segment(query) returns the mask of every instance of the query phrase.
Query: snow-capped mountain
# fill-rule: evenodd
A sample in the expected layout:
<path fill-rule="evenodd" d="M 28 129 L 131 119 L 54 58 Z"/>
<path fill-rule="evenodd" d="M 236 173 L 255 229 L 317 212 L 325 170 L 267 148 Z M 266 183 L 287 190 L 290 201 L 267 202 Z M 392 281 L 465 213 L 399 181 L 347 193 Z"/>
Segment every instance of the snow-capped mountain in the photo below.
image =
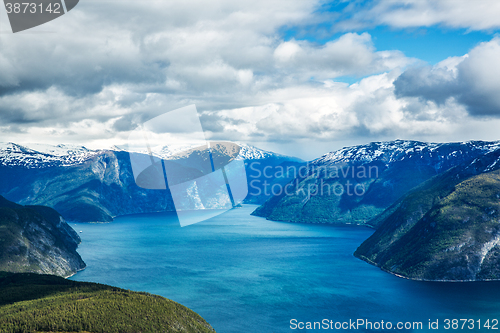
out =
<path fill-rule="evenodd" d="M 0 194 L 12 201 L 25 205 L 45 205 L 55 209 L 69 221 L 111 221 L 116 215 L 174 210 L 173 202 L 169 192 L 142 188 L 137 185 L 132 169 L 130 155 L 126 149 L 117 146 L 106 149 L 89 149 L 83 146 L 30 144 L 20 145 L 13 143 L 0 144 L 0 175 L 3 179 L 0 183 Z M 248 181 L 254 180 L 249 172 L 255 172 L 284 163 L 295 163 L 298 159 L 277 154 L 246 145 L 241 145 L 238 158 L 247 161 L 257 161 L 251 168 L 245 166 Z M 164 146 L 151 148 L 151 154 L 163 160 L 188 158 L 181 153 L 189 151 L 190 146 L 179 147 Z M 260 190 L 256 193 L 250 193 L 246 200 L 253 203 L 262 203 L 268 198 L 259 187 L 265 183 L 254 182 L 252 187 Z M 192 196 L 196 196 L 196 191 L 192 191 Z M 223 150 L 217 154 L 225 154 Z M 150 153 L 145 149 L 144 154 Z M 274 181 L 269 178 L 268 183 Z"/>
<path fill-rule="evenodd" d="M 469 151 L 478 151 L 485 153 L 493 151 L 500 148 L 500 141 L 491 142 L 479 141 L 474 141 L 455 143 L 429 143 L 416 141 L 402 140 L 385 142 L 375 142 L 365 145 L 346 147 L 326 154 L 317 159 L 313 160 L 310 164 L 321 165 L 333 165 L 341 163 L 351 163 L 355 162 L 364 163 L 370 163 L 378 161 L 389 164 L 413 157 L 417 155 L 422 159 L 429 157 L 434 157 L 444 159 L 448 159 L 458 157 L 463 155 Z"/>
<path fill-rule="evenodd" d="M 414 141 L 397 140 L 389 142 L 374 142 L 369 144 L 343 148 L 324 155 L 308 163 L 307 170 L 297 177 L 288 188 L 288 194 L 272 198 L 253 213 L 273 220 L 313 223 L 332 223 L 367 224 L 373 217 L 382 212 L 403 195 L 416 186 L 429 179 L 463 163 L 471 162 L 476 158 L 500 149 L 500 142 L 491 142 L 477 141 L 450 143 L 429 143 Z M 322 191 L 314 192 L 314 188 Z"/>
<path fill-rule="evenodd" d="M 279 154 L 269 151 L 261 149 L 251 145 L 240 143 L 239 142 L 240 150 L 238 158 L 239 159 L 251 160 L 264 159 L 274 157 L 284 157 L 289 158 L 291 157 Z M 300 159 L 295 159 L 298 160 Z"/>
<path fill-rule="evenodd" d="M 150 153 L 157 158 L 168 160 L 177 157 L 184 152 L 199 146 L 194 144 L 192 145 L 174 145 L 156 146 L 150 147 L 150 150 L 146 149 L 140 149 L 130 150 L 126 147 L 113 146 L 110 150 L 123 151 L 132 151 L 137 153 L 148 154 Z M 252 160 L 265 159 L 275 157 L 281 157 L 291 159 L 295 159 L 292 157 L 261 149 L 251 145 L 243 143 L 237 143 L 240 149 L 237 160 Z"/>
<path fill-rule="evenodd" d="M 108 149 L 98 149 L 94 150 L 81 146 L 60 144 L 56 145 L 41 144 L 35 143 L 20 145 L 11 142 L 7 143 L 0 143 L 0 165 L 9 166 L 21 166 L 29 168 L 66 167 L 81 164 L 106 151 L 116 151 L 129 152 L 128 147 L 113 146 Z M 156 157 L 167 160 L 174 157 L 178 158 L 181 153 L 197 146 L 195 145 L 186 145 L 182 146 L 159 146 L 151 147 L 149 152 L 147 149 L 131 151 L 144 154 L 151 154 Z M 239 144 L 240 150 L 237 160 L 258 160 L 279 157 L 289 159 L 295 159 L 287 156 L 278 154 L 245 144 Z"/>
<path fill-rule="evenodd" d="M 56 146 L 40 144 L 30 144 L 29 147 L 8 142 L 10 143 L 0 143 L 0 165 L 9 166 L 21 166 L 27 168 L 45 168 L 54 166 L 63 167 L 81 164 L 99 154 L 99 150 L 90 150 L 82 146 L 73 146 L 60 144 Z"/>
<path fill-rule="evenodd" d="M 372 220 L 370 224 L 379 229 L 356 250 L 355 256 L 381 268 L 386 271 L 411 279 L 443 281 L 463 281 L 500 280 L 500 239 L 499 235 L 500 203 L 500 149 L 496 149 L 459 165 L 440 174 L 412 189 L 382 213 Z"/>

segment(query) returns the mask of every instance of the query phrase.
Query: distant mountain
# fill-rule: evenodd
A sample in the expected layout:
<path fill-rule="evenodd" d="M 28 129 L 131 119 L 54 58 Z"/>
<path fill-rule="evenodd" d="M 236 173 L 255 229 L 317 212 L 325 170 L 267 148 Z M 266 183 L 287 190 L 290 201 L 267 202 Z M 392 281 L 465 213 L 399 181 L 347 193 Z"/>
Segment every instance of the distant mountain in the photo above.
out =
<path fill-rule="evenodd" d="M 86 267 L 76 249 L 81 239 L 72 228 L 68 226 L 61 216 L 54 210 L 48 207 L 40 206 L 22 206 L 7 200 L 0 196 L 0 270 L 12 272 L 31 272 L 51 274 L 62 276 L 69 276 Z"/>
<path fill-rule="evenodd" d="M 55 146 L 40 144 L 30 144 L 30 148 L 12 143 L 0 143 L 0 166 L 17 167 L 21 166 L 30 169 L 56 167 L 63 167 L 76 165 L 84 162 L 101 153 L 96 150 L 90 150 L 82 146 L 60 145 Z"/>
<path fill-rule="evenodd" d="M 135 292 L 101 284 L 71 281 L 56 276 L 32 274 L 16 274 L 0 272 L 0 331 L 4 333 L 27 332 L 132 332 L 153 333 L 164 332 L 209 333 L 216 332 L 202 317 L 184 306 L 163 297 L 141 292 Z"/>
<path fill-rule="evenodd" d="M 371 224 L 370 220 L 383 211 L 415 186 L 461 163 L 468 161 L 500 147 L 500 142 L 489 142 L 475 141 L 459 143 L 429 143 L 398 140 L 389 142 L 376 142 L 365 145 L 344 148 L 330 153 L 308 163 L 287 186 L 285 191 L 279 192 L 254 211 L 253 215 L 265 217 L 271 220 L 310 223 L 324 223 Z"/>
<path fill-rule="evenodd" d="M 112 221 L 115 216 L 138 213 L 173 211 L 174 207 L 170 192 L 166 190 L 145 189 L 136 185 L 131 165 L 129 152 L 122 148 L 114 147 L 110 150 L 91 150 L 84 147 L 61 145 L 56 146 L 31 144 L 27 147 L 12 143 L 0 144 L 0 194 L 13 201 L 25 205 L 43 205 L 55 208 L 66 220 L 86 222 L 99 221 L 103 222 Z M 247 177 L 251 182 L 251 167 L 257 170 L 283 163 L 299 163 L 300 160 L 266 151 L 247 145 L 241 145 L 239 159 L 255 162 L 247 165 Z M 152 147 L 151 152 L 153 156 L 167 160 L 179 152 L 179 148 L 165 147 Z M 262 203 L 270 196 L 254 190 L 250 192 L 245 201 Z M 258 182 L 253 182 L 254 187 L 265 186 Z M 139 154 L 148 152 L 136 152 Z"/>
<path fill-rule="evenodd" d="M 68 221 L 111 221 L 114 216 L 132 213 L 172 210 L 173 206 L 168 192 L 145 190 L 135 185 L 128 154 L 124 152 L 100 151 L 80 154 L 69 163 L 61 163 L 68 160 L 67 155 L 61 156 L 20 151 L 15 153 L 15 158 L 2 159 L 4 165 L 0 165 L 0 174 L 2 178 L 0 185 L 0 194 L 13 201 L 26 205 L 44 205 L 56 209 Z"/>

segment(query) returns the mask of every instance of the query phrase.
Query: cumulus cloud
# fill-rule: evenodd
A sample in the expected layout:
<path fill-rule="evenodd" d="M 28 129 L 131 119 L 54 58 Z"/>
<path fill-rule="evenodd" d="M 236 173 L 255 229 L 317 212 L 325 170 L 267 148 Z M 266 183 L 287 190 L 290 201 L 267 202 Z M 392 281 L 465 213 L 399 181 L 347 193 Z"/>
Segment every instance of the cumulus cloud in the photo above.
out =
<path fill-rule="evenodd" d="M 348 33 L 323 45 L 316 45 L 308 41 L 282 40 L 278 31 L 284 26 L 306 24 L 319 20 L 316 11 L 322 1 L 278 0 L 237 1 L 221 0 L 208 2 L 195 0 L 183 1 L 165 1 L 132 2 L 126 1 L 82 2 L 71 13 L 49 23 L 15 35 L 3 34 L 0 52 L 0 116 L 3 125 L 29 124 L 43 128 L 65 126 L 85 120 L 104 122 L 111 121 L 109 130 L 119 132 L 127 131 L 139 123 L 163 112 L 194 103 L 202 110 L 216 110 L 258 105 L 260 96 L 276 90 L 310 85 L 321 85 L 321 81 L 345 75 L 362 76 L 387 71 L 406 65 L 412 61 L 397 51 L 376 51 L 369 34 Z M 205 118 L 207 124 L 218 125 Z"/>
<path fill-rule="evenodd" d="M 488 30 L 500 28 L 500 4 L 498 1 L 486 0 L 478 0 L 474 1 L 462 0 L 377 0 L 367 4 L 362 8 L 355 6 L 350 6 L 346 8 L 353 13 L 351 19 L 339 22 L 339 28 L 348 29 L 357 28 L 369 25 L 386 25 L 397 28 L 428 27 L 438 25 L 454 28 L 463 28 L 473 30 Z"/>
<path fill-rule="evenodd" d="M 317 11 L 324 1 L 280 0 L 205 1 L 198 0 L 174 1 L 83 1 L 68 14 L 46 24 L 19 34 L 2 34 L 0 41 L 0 140 L 24 142 L 32 141 L 88 143 L 107 145 L 126 143 L 128 132 L 139 124 L 165 112 L 196 103 L 208 138 L 248 142 L 272 149 L 281 144 L 291 155 L 300 143 L 329 146 L 321 153 L 338 147 L 331 142 L 359 143 L 371 140 L 402 138 L 431 139 L 463 131 L 460 124 L 472 119 L 469 115 L 495 115 L 499 101 L 494 93 L 499 88 L 497 63 L 499 42 L 495 39 L 472 50 L 467 57 L 450 58 L 435 66 L 404 69 L 416 61 L 395 50 L 377 50 L 369 33 L 348 31 L 324 43 L 282 37 L 281 29 L 293 26 L 317 26 L 330 17 Z M 437 24 L 475 29 L 494 27 L 495 4 L 480 23 L 472 11 L 453 18 L 445 12 L 452 2 L 406 1 L 404 7 L 395 1 L 377 1 L 367 10 L 357 10 L 350 21 L 397 26 L 430 25 Z M 360 81 L 352 85 L 334 81 L 343 76 L 357 77 Z M 426 21 L 411 11 L 426 9 L 430 18 Z M 0 11 L 2 31 L 7 30 L 5 13 Z M 310 149 L 302 156 L 315 157 L 320 153 Z M 352 4 L 347 10 L 359 8 Z"/>
<path fill-rule="evenodd" d="M 500 39 L 495 37 L 493 40 L 479 44 L 464 57 L 456 57 L 448 59 L 434 66 L 417 67 L 406 70 L 394 83 L 396 96 L 401 97 L 417 97 L 427 101 L 431 101 L 441 105 L 448 101 L 453 100 L 464 106 L 472 116 L 479 116 L 500 117 L 500 97 L 498 93 L 500 86 Z"/>
<path fill-rule="evenodd" d="M 287 41 L 280 44 L 274 51 L 274 58 L 279 69 L 286 68 L 288 73 L 292 71 L 296 75 L 301 73 L 306 77 L 313 75 L 318 79 L 322 79 L 333 78 L 345 75 L 355 75 L 362 76 L 375 73 L 387 71 L 398 67 L 402 67 L 410 63 L 410 59 L 406 58 L 400 51 L 382 51 L 376 52 L 372 42 L 371 36 L 367 33 L 360 34 L 352 33 L 346 33 L 336 40 L 328 42 L 320 47 L 315 46 L 311 43 L 306 41 Z"/>
<path fill-rule="evenodd" d="M 411 68 L 407 70 L 395 81 L 396 93 L 400 97 L 423 97 L 426 99 L 442 104 L 450 97 L 459 94 L 461 89 L 457 76 L 453 71 L 435 66 L 428 66 L 424 66 Z"/>
<path fill-rule="evenodd" d="M 289 140 L 337 141 L 349 137 L 353 139 L 358 138 L 370 139 L 384 137 L 430 136 L 446 133 L 453 122 L 459 122 L 464 119 L 466 113 L 455 112 L 453 120 L 447 112 L 457 110 L 455 105 L 449 105 L 445 108 L 431 102 L 408 101 L 395 97 L 393 81 L 400 75 L 399 70 L 393 72 L 370 76 L 355 84 L 349 85 L 326 80 L 321 87 L 304 86 L 273 91 L 271 96 L 260 96 L 262 102 L 268 98 L 276 102 L 260 106 L 218 111 L 204 111 L 202 117 L 210 117 L 212 123 L 216 123 L 218 127 L 212 132 L 208 132 L 211 139 L 223 134 L 233 140 L 252 141 L 283 142 Z M 420 114 L 417 116 L 411 111 L 411 107 L 419 109 Z"/>

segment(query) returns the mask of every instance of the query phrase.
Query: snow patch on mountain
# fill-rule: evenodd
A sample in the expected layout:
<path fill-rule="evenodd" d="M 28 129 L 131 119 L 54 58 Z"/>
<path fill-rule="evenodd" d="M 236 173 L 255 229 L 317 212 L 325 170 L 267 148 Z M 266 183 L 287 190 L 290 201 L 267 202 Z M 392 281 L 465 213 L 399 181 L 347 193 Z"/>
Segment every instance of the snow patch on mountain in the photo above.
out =
<path fill-rule="evenodd" d="M 172 159 L 175 155 L 176 158 L 180 156 L 182 153 L 199 146 L 200 145 L 191 145 L 188 144 L 184 145 L 179 145 L 154 146 L 149 148 L 149 151 L 147 148 L 141 149 L 130 149 L 126 147 L 121 147 L 115 146 L 110 150 L 129 151 L 143 154 L 147 154 L 151 153 L 155 157 L 166 160 Z M 251 145 L 246 144 L 242 143 L 237 143 L 240 148 L 239 154 L 236 160 L 247 160 L 262 159 L 279 156 L 284 157 L 288 157 L 273 152 L 264 150 Z"/>
<path fill-rule="evenodd" d="M 20 166 L 28 168 L 64 167 L 81 164 L 107 151 L 120 151 L 150 154 L 158 158 L 166 160 L 179 157 L 182 153 L 199 146 L 193 145 L 157 146 L 148 148 L 132 150 L 127 147 L 113 146 L 107 149 L 102 149 L 92 150 L 82 146 L 60 144 L 56 145 L 40 144 L 36 143 L 21 145 L 9 142 L 10 143 L 0 143 L 0 165 L 9 166 Z M 239 144 L 240 150 L 237 160 L 248 160 L 263 159 L 273 157 L 287 157 L 246 144 Z"/>
<path fill-rule="evenodd" d="M 450 155 L 456 157 L 463 152 L 458 150 L 447 153 L 442 152 L 440 148 L 452 145 L 455 143 L 426 143 L 417 141 L 401 140 L 386 142 L 375 142 L 365 145 L 346 147 L 339 150 L 328 153 L 311 162 L 312 165 L 331 165 L 357 162 L 362 164 L 377 161 L 383 162 L 388 165 L 394 162 L 403 160 L 409 157 L 416 155 L 422 156 L 426 154 L 432 157 L 435 153 L 440 158 L 446 158 Z M 479 150 L 485 153 L 491 152 L 500 148 L 500 141 L 493 142 L 473 141 L 457 143 L 462 145 L 468 146 L 473 150 Z"/>
<path fill-rule="evenodd" d="M 497 170 L 500 168 L 500 148 L 495 148 L 497 149 L 492 149 L 486 154 L 481 158 L 476 158 L 468 165 L 466 169 L 477 170 L 476 173 L 484 173 Z"/>
<path fill-rule="evenodd" d="M 242 160 L 246 160 L 263 159 L 275 156 L 282 156 L 284 155 L 277 154 L 272 152 L 257 148 L 257 147 L 251 145 L 239 143 L 240 149 L 239 155 L 236 159 Z"/>
<path fill-rule="evenodd" d="M 8 142 L 10 143 L 0 143 L 0 165 L 9 166 L 22 166 L 28 168 L 42 168 L 52 166 L 64 167 L 83 163 L 101 152 L 97 150 L 90 150 L 82 146 L 59 145 L 55 146 L 39 144 L 30 144 L 30 147 L 24 146 Z"/>

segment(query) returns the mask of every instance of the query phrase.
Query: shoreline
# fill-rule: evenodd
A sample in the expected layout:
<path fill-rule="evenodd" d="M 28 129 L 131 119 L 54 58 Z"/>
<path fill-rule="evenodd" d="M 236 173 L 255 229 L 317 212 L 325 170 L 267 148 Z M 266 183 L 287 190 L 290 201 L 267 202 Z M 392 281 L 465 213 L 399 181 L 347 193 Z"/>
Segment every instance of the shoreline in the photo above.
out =
<path fill-rule="evenodd" d="M 85 265 L 85 267 L 81 269 L 78 269 L 76 272 L 62 278 L 67 279 L 77 274 L 77 273 L 82 271 L 86 269 L 87 267 L 87 265 Z"/>
<path fill-rule="evenodd" d="M 451 283 L 463 283 L 486 282 L 500 282 L 500 279 L 491 279 L 469 280 L 435 280 L 419 278 L 413 278 L 396 273 L 383 268 L 376 264 L 372 261 L 364 256 L 360 257 L 357 256 L 353 254 L 353 256 L 369 264 L 378 268 L 382 271 L 389 274 L 406 280 L 420 282 L 428 282 Z"/>

